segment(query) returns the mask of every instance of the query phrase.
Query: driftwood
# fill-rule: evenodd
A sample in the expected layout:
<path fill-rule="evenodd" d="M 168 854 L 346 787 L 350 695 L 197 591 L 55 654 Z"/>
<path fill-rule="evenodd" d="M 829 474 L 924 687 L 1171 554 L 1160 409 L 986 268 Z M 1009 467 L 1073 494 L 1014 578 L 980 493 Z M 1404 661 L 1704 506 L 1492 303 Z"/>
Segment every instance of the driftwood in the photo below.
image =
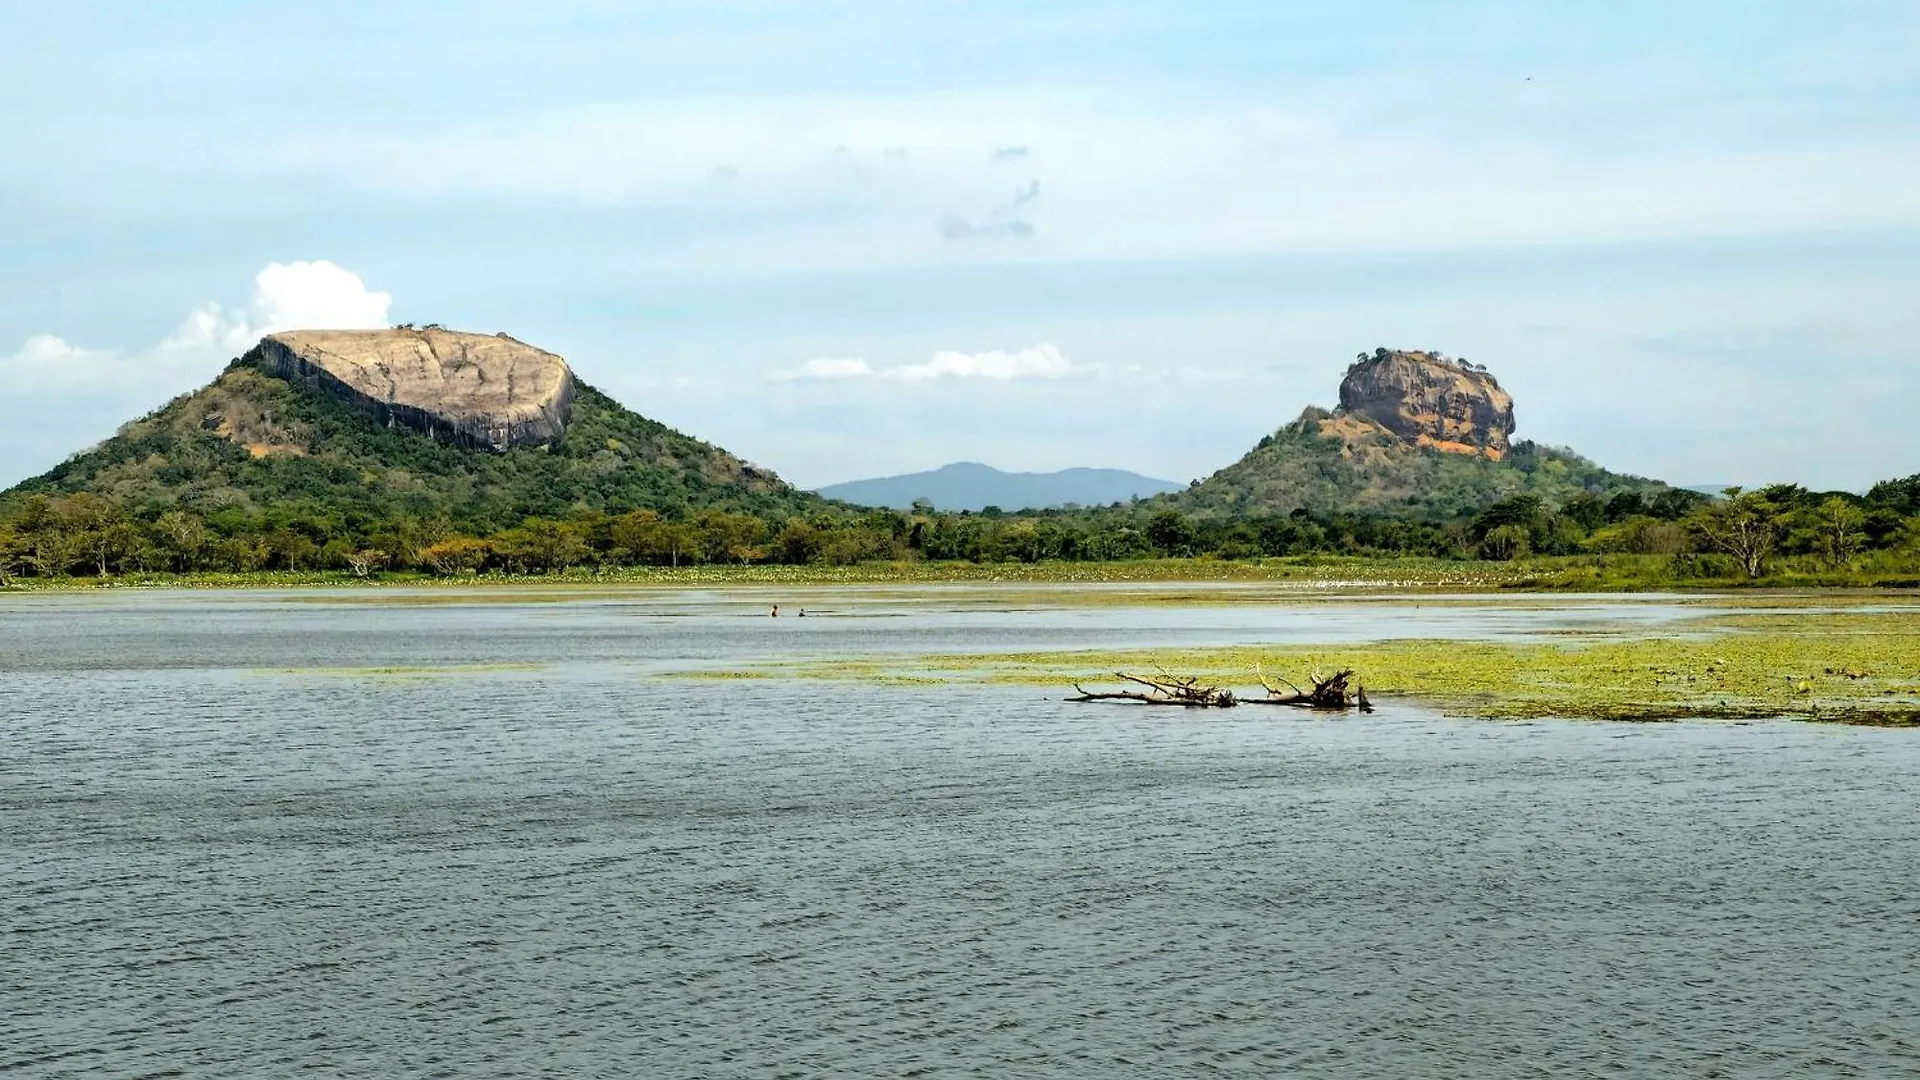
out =
<path fill-rule="evenodd" d="M 1306 691 L 1285 680 L 1281 680 L 1293 693 L 1285 694 L 1262 678 L 1262 683 L 1269 695 L 1263 699 L 1248 699 L 1248 703 L 1274 705 L 1325 710 L 1343 710 L 1356 708 L 1365 713 L 1373 712 L 1373 708 L 1364 691 L 1364 687 L 1352 681 L 1355 674 L 1352 669 L 1343 669 L 1323 679 L 1317 672 L 1308 677 L 1312 690 Z"/>
<path fill-rule="evenodd" d="M 1157 680 L 1117 671 L 1116 678 L 1145 687 L 1147 691 L 1090 692 L 1075 682 L 1074 687 L 1080 696 L 1066 699 L 1070 701 L 1124 701 L 1156 705 L 1174 705 L 1186 707 L 1232 707 L 1240 703 L 1232 691 L 1210 686 L 1200 686 L 1197 678 L 1164 675 Z"/>
<path fill-rule="evenodd" d="M 1261 678 L 1267 697 L 1238 697 L 1232 690 L 1200 683 L 1197 677 L 1163 674 L 1153 678 L 1122 672 L 1115 672 L 1115 678 L 1145 688 L 1113 691 L 1089 691 L 1076 682 L 1072 685 L 1079 695 L 1065 700 L 1075 702 L 1107 701 L 1195 708 L 1226 708 L 1242 704 L 1275 705 L 1318 710 L 1342 711 L 1354 708 L 1370 714 L 1373 708 L 1362 687 L 1353 682 L 1354 671 L 1343 669 L 1323 679 L 1316 673 L 1308 678 L 1313 689 L 1305 691 L 1285 680 L 1279 680 L 1293 692 L 1286 693 Z"/>

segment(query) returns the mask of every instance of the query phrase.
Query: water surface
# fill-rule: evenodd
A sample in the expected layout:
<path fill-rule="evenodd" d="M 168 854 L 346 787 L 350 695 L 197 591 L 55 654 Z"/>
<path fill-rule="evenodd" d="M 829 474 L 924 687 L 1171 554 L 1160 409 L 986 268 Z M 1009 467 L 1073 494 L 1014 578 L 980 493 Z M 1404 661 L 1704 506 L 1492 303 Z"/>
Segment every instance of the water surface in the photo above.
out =
<path fill-rule="evenodd" d="M 186 593 L 0 599 L 0 1074 L 29 1076 L 242 1075 L 517 1076 L 1089 1076 L 1192 1074 L 1375 1076 L 1888 1076 L 1920 1071 L 1920 804 L 1911 795 L 1920 746 L 1914 732 L 1767 724 L 1503 724 L 1443 719 L 1403 705 L 1349 721 L 1072 706 L 1029 688 L 878 687 L 797 679 L 721 683 L 653 678 L 660 669 L 797 656 L 1297 640 L 1547 634 L 1592 623 L 1670 625 L 1701 611 L 1674 601 L 1035 606 L 898 590 L 817 594 L 829 617 L 765 619 L 775 593 L 644 593 L 553 603 L 314 603 L 298 595 Z"/>

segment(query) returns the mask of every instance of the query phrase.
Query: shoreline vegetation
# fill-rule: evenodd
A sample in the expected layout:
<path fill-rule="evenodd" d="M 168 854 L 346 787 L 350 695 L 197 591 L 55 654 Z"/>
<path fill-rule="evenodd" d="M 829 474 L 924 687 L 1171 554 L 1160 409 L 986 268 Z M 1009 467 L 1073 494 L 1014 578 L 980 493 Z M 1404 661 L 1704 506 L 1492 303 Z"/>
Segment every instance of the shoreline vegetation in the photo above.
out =
<path fill-rule="evenodd" d="M 212 512 L 77 494 L 18 493 L 0 503 L 0 586 L 24 582 L 326 584 L 339 580 L 394 581 L 786 582 L 1095 581 L 1295 578 L 1310 581 L 1352 580 L 1377 586 L 1610 591 L 1758 586 L 1920 588 L 1920 476 L 1879 484 L 1865 496 L 1813 492 L 1791 485 L 1728 493 L 1720 500 L 1669 488 L 1650 499 L 1635 491 L 1575 496 L 1556 506 L 1532 495 L 1510 495 L 1465 518 L 1420 521 L 1370 514 L 1184 512 L 1163 498 L 1122 506 L 1015 514 L 833 508 L 813 513 L 635 509 L 614 513 L 577 505 L 559 517 L 505 515 L 495 520 L 337 510 L 292 501 L 261 514 L 234 506 Z"/>
<path fill-rule="evenodd" d="M 546 571 L 474 570 L 442 575 L 422 570 L 334 569 L 169 572 L 152 570 L 70 576 L 9 576 L 0 582 L 0 593 L 79 591 L 124 588 L 261 589 L 335 587 L 411 587 L 424 588 L 614 586 L 650 587 L 805 586 L 912 584 L 1117 584 L 1263 582 L 1309 589 L 1426 592 L 1696 592 L 1831 589 L 1920 590 L 1920 558 L 1866 558 L 1844 566 L 1813 558 L 1774 560 L 1757 577 L 1711 561 L 1652 555 L 1524 556 L 1505 561 L 1412 557 L 1315 555 L 1244 559 L 1201 557 L 1098 561 L 979 562 L 948 560 L 875 561 L 852 564 L 709 563 L 678 566 L 574 566 Z"/>

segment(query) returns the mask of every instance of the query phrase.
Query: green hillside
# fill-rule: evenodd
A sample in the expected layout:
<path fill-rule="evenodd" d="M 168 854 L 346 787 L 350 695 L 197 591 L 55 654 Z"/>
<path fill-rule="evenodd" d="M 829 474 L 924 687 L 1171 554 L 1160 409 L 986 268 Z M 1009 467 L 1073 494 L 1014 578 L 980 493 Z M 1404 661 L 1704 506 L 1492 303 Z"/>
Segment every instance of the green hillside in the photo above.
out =
<path fill-rule="evenodd" d="M 562 517 L 581 508 L 613 512 L 642 507 L 673 513 L 710 508 L 779 515 L 823 509 L 830 504 L 703 442 L 646 419 L 578 381 L 571 424 L 558 444 L 496 452 L 459 448 L 404 427 L 385 427 L 369 413 L 236 360 L 214 383 L 127 425 L 111 439 L 0 495 L 0 511 L 29 494 L 92 494 L 142 518 L 175 508 L 228 517 L 442 517 L 479 535 L 515 526 L 530 517 Z"/>
<path fill-rule="evenodd" d="M 1531 495 L 1557 506 L 1582 493 L 1600 495 L 1625 490 L 1656 492 L 1666 488 L 1658 482 L 1610 472 L 1570 452 L 1520 441 L 1501 459 L 1418 447 L 1363 419 L 1309 408 L 1299 419 L 1270 435 L 1240 460 L 1171 500 L 1185 511 L 1205 516 L 1240 517 L 1305 510 L 1312 513 L 1375 514 L 1431 520 L 1458 519 L 1514 495 Z"/>

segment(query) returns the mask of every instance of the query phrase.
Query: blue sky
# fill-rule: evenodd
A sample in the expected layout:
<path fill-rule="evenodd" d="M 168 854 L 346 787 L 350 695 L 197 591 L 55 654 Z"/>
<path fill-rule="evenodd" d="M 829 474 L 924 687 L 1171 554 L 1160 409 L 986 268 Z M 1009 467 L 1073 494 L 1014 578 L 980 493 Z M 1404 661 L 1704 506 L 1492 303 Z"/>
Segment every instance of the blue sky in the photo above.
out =
<path fill-rule="evenodd" d="M 1160 3 L 700 3 L 0 3 L 0 484 L 43 470 L 126 419 L 208 379 L 254 335 L 295 321 L 427 321 L 520 337 L 567 355 L 580 375 L 640 410 L 811 485 L 974 458 L 1016 470 L 1115 465 L 1183 481 L 1222 466 L 1309 404 L 1332 404 L 1346 360 L 1377 345 L 1437 348 L 1488 365 L 1516 395 L 1521 435 L 1573 447 L 1608 466 L 1686 483 L 1794 481 L 1839 488 L 1920 471 L 1911 415 L 1920 384 L 1920 7 L 1909 3 Z"/>

